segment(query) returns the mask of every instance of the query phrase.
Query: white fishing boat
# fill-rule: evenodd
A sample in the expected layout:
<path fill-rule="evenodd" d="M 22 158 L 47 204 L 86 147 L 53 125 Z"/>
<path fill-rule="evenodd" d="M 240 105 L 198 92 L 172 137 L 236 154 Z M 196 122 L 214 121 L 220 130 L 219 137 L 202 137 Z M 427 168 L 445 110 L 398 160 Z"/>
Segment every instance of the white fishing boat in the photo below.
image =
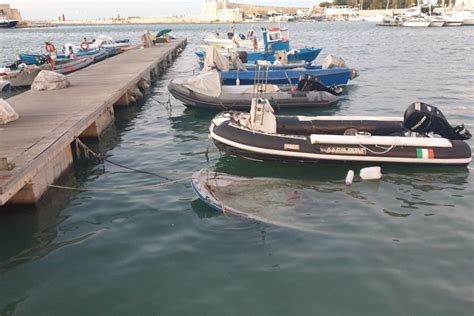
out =
<path fill-rule="evenodd" d="M 435 16 L 429 16 L 431 17 L 426 17 L 429 19 L 430 23 L 429 27 L 441 27 L 445 26 L 446 22 L 446 21 L 443 17 Z"/>
<path fill-rule="evenodd" d="M 452 11 L 451 16 L 454 18 L 458 19 L 463 20 L 463 26 L 470 26 L 474 25 L 474 12 L 469 10 L 459 10 L 457 11 Z"/>
<path fill-rule="evenodd" d="M 253 31 L 251 31 L 246 35 L 242 33 L 236 34 L 232 32 L 227 33 L 225 37 L 221 36 L 219 33 L 215 32 L 206 37 L 203 41 L 205 45 L 212 46 L 217 46 L 226 49 L 240 48 L 245 49 L 263 49 L 263 43 L 257 40 L 253 35 Z"/>
<path fill-rule="evenodd" d="M 423 17 L 410 17 L 405 20 L 402 25 L 406 27 L 429 27 L 431 23 L 431 21 Z"/>
<path fill-rule="evenodd" d="M 447 15 L 443 17 L 446 19 L 446 23 L 445 26 L 452 27 L 462 26 L 464 24 L 464 20 L 462 19 Z"/>

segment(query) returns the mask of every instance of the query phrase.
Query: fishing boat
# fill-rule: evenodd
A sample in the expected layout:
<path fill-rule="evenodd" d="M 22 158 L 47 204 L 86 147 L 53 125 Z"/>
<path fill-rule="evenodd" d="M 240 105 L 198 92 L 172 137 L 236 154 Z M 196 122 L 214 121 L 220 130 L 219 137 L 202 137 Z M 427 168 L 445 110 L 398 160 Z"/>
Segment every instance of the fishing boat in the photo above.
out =
<path fill-rule="evenodd" d="M 204 44 L 210 46 L 218 46 L 222 48 L 229 49 L 237 48 L 244 49 L 263 49 L 263 43 L 254 37 L 253 31 L 251 31 L 246 35 L 242 33 L 236 34 L 234 30 L 233 32 L 226 33 L 224 37 L 219 32 L 214 32 L 205 38 L 203 41 Z"/>
<path fill-rule="evenodd" d="M 31 85 L 38 74 L 43 70 L 51 70 L 51 64 L 43 64 L 41 65 L 22 65 L 16 69 L 4 68 L 0 68 L 0 81 L 8 81 L 11 87 L 17 87 L 25 88 L 31 86 Z"/>
<path fill-rule="evenodd" d="M 42 54 L 36 54 L 20 53 L 18 56 L 18 60 L 22 63 L 26 64 L 27 65 L 40 65 L 46 63 L 46 60 L 44 55 Z"/>
<path fill-rule="evenodd" d="M 94 59 L 89 57 L 82 57 L 84 58 L 80 58 L 72 60 L 60 60 L 61 63 L 53 65 L 53 69 L 54 71 L 62 74 L 68 74 L 73 72 L 84 68 L 94 63 Z"/>
<path fill-rule="evenodd" d="M 249 63 L 253 64 L 260 60 L 265 60 L 273 63 L 277 60 L 275 54 L 277 53 L 282 55 L 284 51 L 288 63 L 299 62 L 311 62 L 316 59 L 322 49 L 320 48 L 311 48 L 291 49 L 290 47 L 289 34 L 287 29 L 283 29 L 276 27 L 268 29 L 262 29 L 263 43 L 264 50 L 248 50 L 222 49 L 218 51 L 222 54 L 227 55 L 234 53 L 243 52 L 239 55 L 243 63 Z M 205 58 L 206 52 L 204 51 L 198 51 L 194 53 L 201 59 Z"/>
<path fill-rule="evenodd" d="M 17 20 L 7 19 L 6 17 L 2 16 L 0 16 L 0 28 L 13 28 L 17 26 L 18 22 Z"/>
<path fill-rule="evenodd" d="M 453 10 L 450 15 L 454 18 L 463 20 L 463 26 L 470 26 L 474 25 L 474 11 L 466 10 L 464 10 L 462 6 L 457 10 Z"/>
<path fill-rule="evenodd" d="M 264 92 L 267 97 L 274 108 L 320 107 L 329 106 L 337 103 L 338 99 L 337 95 L 341 93 L 342 89 L 327 87 L 323 85 L 313 77 L 307 76 L 300 80 L 297 87 L 293 90 L 282 91 L 278 86 L 261 82 L 261 85 L 254 85 L 224 86 L 221 84 L 219 72 L 215 71 L 211 71 L 190 79 L 175 79 L 171 81 L 168 87 L 171 94 L 177 99 L 183 102 L 184 106 L 191 107 L 224 110 L 249 110 L 254 96 L 258 92 Z M 265 75 L 260 74 L 261 80 Z"/>
<path fill-rule="evenodd" d="M 445 15 L 444 17 L 446 21 L 446 22 L 445 26 L 450 27 L 456 27 L 461 26 L 464 24 L 464 20 L 460 18 L 458 18 L 454 16 Z"/>
<path fill-rule="evenodd" d="M 69 52 L 70 49 L 72 49 L 74 53 L 78 54 L 81 51 L 107 49 L 116 48 L 114 49 L 127 48 L 132 45 L 130 40 L 126 39 L 115 41 L 110 37 L 105 35 L 101 35 L 94 39 L 91 43 L 85 39 L 83 41 L 80 45 L 69 43 L 64 44 L 64 52 Z"/>
<path fill-rule="evenodd" d="M 410 18 L 406 18 L 402 25 L 406 27 L 429 27 L 431 23 L 431 21 L 430 20 L 425 18 L 426 17 L 408 17 Z"/>
<path fill-rule="evenodd" d="M 402 117 L 338 116 L 317 116 L 313 117 L 299 116 L 276 116 L 268 100 L 263 98 L 253 99 L 250 113 L 242 112 L 221 112 L 213 119 L 210 126 L 210 137 L 220 150 L 232 155 L 254 160 L 265 160 L 287 162 L 343 162 L 362 163 L 466 166 L 471 162 L 471 148 L 465 141 L 472 136 L 462 125 L 452 127 L 441 112 L 436 107 L 419 102 L 411 104 Z"/>
<path fill-rule="evenodd" d="M 446 20 L 442 17 L 432 15 L 434 16 L 428 16 L 427 18 L 430 22 L 430 27 L 441 27 L 445 26 L 446 22 Z"/>
<path fill-rule="evenodd" d="M 297 85 L 301 77 L 306 75 L 310 75 L 318 79 L 323 84 L 327 86 L 342 86 L 347 85 L 349 79 L 354 78 L 359 75 L 351 69 L 343 67 L 333 67 L 335 68 L 324 69 L 320 68 L 312 69 L 292 69 L 276 70 L 272 69 L 268 71 L 268 83 L 276 85 Z M 243 85 L 249 85 L 253 84 L 256 75 L 255 70 L 251 71 L 245 71 L 231 70 L 226 72 L 221 72 L 220 75 L 224 85 L 234 85 L 238 84 Z"/>

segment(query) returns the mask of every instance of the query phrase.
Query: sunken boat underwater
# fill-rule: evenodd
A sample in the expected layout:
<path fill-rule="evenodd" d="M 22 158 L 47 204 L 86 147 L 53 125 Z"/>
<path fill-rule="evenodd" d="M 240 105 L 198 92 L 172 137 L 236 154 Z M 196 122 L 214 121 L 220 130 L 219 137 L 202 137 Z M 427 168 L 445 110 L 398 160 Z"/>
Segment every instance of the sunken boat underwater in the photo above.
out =
<path fill-rule="evenodd" d="M 216 71 L 212 71 L 197 76 L 190 79 L 175 79 L 171 81 L 168 87 L 171 94 L 177 99 L 184 103 L 187 107 L 191 107 L 224 110 L 249 110 L 252 103 L 252 99 L 256 93 L 261 93 L 265 94 L 271 104 L 275 109 L 284 108 L 309 107 L 320 107 L 331 106 L 338 102 L 338 96 L 343 90 L 337 87 L 327 87 L 318 81 L 315 77 L 307 76 L 301 78 L 296 89 L 289 89 L 285 90 L 277 85 L 264 83 L 253 85 L 226 86 L 221 84 L 220 74 Z"/>
<path fill-rule="evenodd" d="M 364 163 L 467 166 L 471 160 L 471 149 L 465 141 L 472 136 L 462 125 L 453 127 L 436 107 L 418 102 L 409 106 L 403 117 L 317 116 L 313 117 L 297 116 L 276 116 L 267 99 L 254 99 L 250 113 L 238 112 L 221 112 L 213 119 L 210 126 L 210 137 L 219 149 L 229 154 L 255 160 L 266 160 L 288 162 L 322 162 L 326 161 Z"/>

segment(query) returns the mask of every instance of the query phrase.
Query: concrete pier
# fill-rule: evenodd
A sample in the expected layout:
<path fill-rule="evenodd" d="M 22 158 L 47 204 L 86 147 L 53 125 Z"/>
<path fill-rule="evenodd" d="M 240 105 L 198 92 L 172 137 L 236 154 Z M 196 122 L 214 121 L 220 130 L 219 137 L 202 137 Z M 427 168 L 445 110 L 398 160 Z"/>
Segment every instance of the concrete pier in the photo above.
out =
<path fill-rule="evenodd" d="M 114 106 L 129 106 L 141 95 L 139 88 L 143 87 L 156 77 L 169 62 L 183 50 L 188 42 L 184 39 L 158 45 L 152 48 L 132 50 L 79 71 L 68 76 L 72 86 L 66 89 L 51 91 L 29 91 L 8 99 L 8 103 L 20 114 L 19 120 L 0 126 L 0 205 L 11 204 L 35 204 L 46 191 L 48 184 L 52 184 L 71 166 L 73 159 L 71 145 L 76 137 L 83 138 L 98 137 L 114 120 Z"/>

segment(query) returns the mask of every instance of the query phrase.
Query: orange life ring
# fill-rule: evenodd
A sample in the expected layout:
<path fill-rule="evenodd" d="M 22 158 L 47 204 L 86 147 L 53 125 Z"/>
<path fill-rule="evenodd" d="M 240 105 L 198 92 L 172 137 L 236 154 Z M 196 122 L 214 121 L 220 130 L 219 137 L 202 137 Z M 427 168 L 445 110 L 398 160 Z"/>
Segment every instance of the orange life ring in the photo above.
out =
<path fill-rule="evenodd" d="M 45 50 L 50 53 L 55 52 L 56 50 L 55 46 L 51 43 L 47 43 L 45 47 Z"/>
<path fill-rule="evenodd" d="M 89 47 L 89 43 L 85 42 L 82 42 L 80 46 L 82 50 L 87 50 Z"/>
<path fill-rule="evenodd" d="M 285 37 L 282 37 L 282 42 L 286 42 L 289 40 Z"/>

